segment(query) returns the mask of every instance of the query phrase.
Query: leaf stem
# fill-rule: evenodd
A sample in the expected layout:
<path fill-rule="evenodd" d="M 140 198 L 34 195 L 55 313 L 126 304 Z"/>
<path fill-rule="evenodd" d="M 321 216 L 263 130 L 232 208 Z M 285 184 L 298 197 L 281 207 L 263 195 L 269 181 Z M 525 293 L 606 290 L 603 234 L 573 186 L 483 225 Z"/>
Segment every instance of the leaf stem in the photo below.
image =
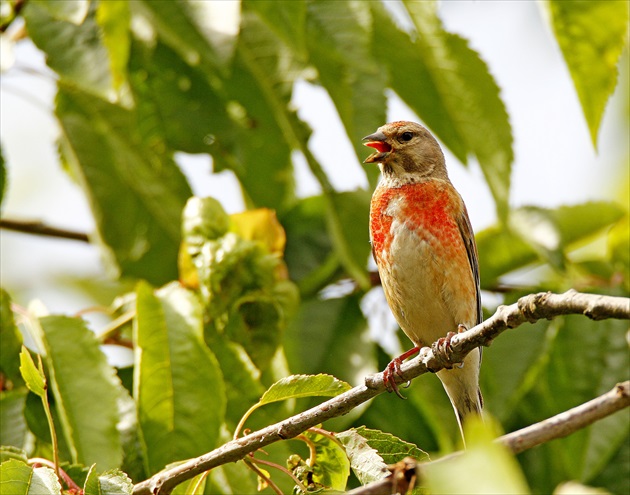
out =
<path fill-rule="evenodd" d="M 61 478 L 60 473 L 58 449 L 58 441 L 51 411 L 47 395 L 48 387 L 47 381 L 44 381 L 44 388 L 45 392 L 41 397 L 47 419 L 49 426 L 52 442 L 53 457 L 55 473 L 58 478 Z M 43 372 L 43 365 L 41 355 L 38 354 L 38 368 Z"/>

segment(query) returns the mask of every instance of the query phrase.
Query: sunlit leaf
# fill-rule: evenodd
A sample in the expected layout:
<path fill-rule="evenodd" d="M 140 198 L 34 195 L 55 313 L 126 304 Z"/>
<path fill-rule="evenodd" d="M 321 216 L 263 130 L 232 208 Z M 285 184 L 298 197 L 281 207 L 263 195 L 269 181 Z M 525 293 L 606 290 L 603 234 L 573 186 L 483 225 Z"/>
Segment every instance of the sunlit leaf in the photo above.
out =
<path fill-rule="evenodd" d="M 28 389 L 40 397 L 46 397 L 47 381 L 40 363 L 40 367 L 36 366 L 30 353 L 25 346 L 23 346 L 20 355 L 20 371 L 23 378 Z"/>
<path fill-rule="evenodd" d="M 369 445 L 366 439 L 355 430 L 353 429 L 338 433 L 334 436 L 344 445 L 346 453 L 350 461 L 350 466 L 362 485 L 383 479 L 390 474 L 386 464 L 376 449 Z"/>
<path fill-rule="evenodd" d="M 282 379 L 274 384 L 264 393 L 259 402 L 261 405 L 288 399 L 319 396 L 334 397 L 351 389 L 350 385 L 330 375 L 320 374 L 318 375 L 293 375 Z"/>
<path fill-rule="evenodd" d="M 47 65 L 70 83 L 78 86 L 84 90 L 104 96 L 110 94 L 112 85 L 108 53 L 102 42 L 95 16 L 96 2 L 81 1 L 75 2 L 60 2 L 38 1 L 30 2 L 23 12 L 30 39 L 45 53 Z"/>
<path fill-rule="evenodd" d="M 393 464 L 398 462 L 409 456 L 414 458 L 419 461 L 429 460 L 428 454 L 414 444 L 403 440 L 389 433 L 363 427 L 359 427 L 352 430 L 365 439 L 368 445 L 376 450 L 383 459 L 386 464 Z"/>
<path fill-rule="evenodd" d="M 325 435 L 308 430 L 302 434 L 311 441 L 315 446 L 316 455 L 313 465 L 313 473 L 312 478 L 314 483 L 317 488 L 325 488 L 335 490 L 345 490 L 348 478 L 350 474 L 350 462 L 343 447 L 336 441 Z"/>
<path fill-rule="evenodd" d="M 486 64 L 465 39 L 444 30 L 442 23 L 437 14 L 437 5 L 433 2 L 404 1 L 405 6 L 415 27 L 416 35 L 414 43 L 394 25 L 385 9 L 373 2 L 374 16 L 377 22 L 375 48 L 380 61 L 387 66 L 392 76 L 392 87 L 464 163 L 470 153 L 476 156 L 495 200 L 499 217 L 507 218 L 511 167 L 513 159 L 512 142 L 512 133 L 505 107 L 499 95 L 499 89 Z M 394 47 L 389 43 L 387 35 L 391 36 Z"/>
<path fill-rule="evenodd" d="M 20 495 L 61 495 L 61 485 L 53 469 L 46 467 L 30 467 L 25 463 L 14 459 L 10 459 L 0 465 L 0 489 L 3 494 Z"/>
<path fill-rule="evenodd" d="M 127 475 L 123 472 L 117 469 L 98 474 L 96 473 L 95 466 L 92 465 L 85 483 L 85 495 L 131 495 L 133 490 L 133 484 Z"/>
<path fill-rule="evenodd" d="M 278 221 L 276 214 L 273 210 L 262 208 L 230 215 L 230 221 L 233 229 L 241 237 L 247 240 L 253 240 L 261 243 L 267 248 L 270 253 L 283 254 L 286 241 L 286 235 L 282 226 Z"/>
<path fill-rule="evenodd" d="M 240 2 L 200 2 L 185 0 L 174 2 L 154 2 L 150 0 L 131 1 L 132 12 L 142 15 L 148 19 L 153 29 L 157 30 L 161 38 L 166 42 L 191 66 L 204 65 L 208 66 L 208 70 L 226 71 L 228 65 L 232 57 L 238 33 L 238 26 L 240 18 Z"/>
<path fill-rule="evenodd" d="M 203 340 L 203 312 L 196 295 L 174 284 L 166 287 L 155 294 L 147 283 L 139 283 L 137 290 L 137 315 L 134 327 L 134 336 L 136 359 L 134 382 L 134 397 L 137 403 L 139 423 L 145 456 L 149 473 L 155 473 L 171 462 L 197 456 L 215 448 L 225 413 L 225 388 L 218 362 Z"/>
<path fill-rule="evenodd" d="M 102 468 L 107 469 L 118 466 L 122 459 L 122 450 L 117 425 L 119 417 L 117 403 L 119 383 L 100 348 L 94 333 L 89 330 L 81 319 L 62 316 L 49 316 L 39 319 L 43 334 L 43 340 L 46 350 L 45 361 L 50 374 L 50 387 L 53 392 L 55 409 L 61 422 L 55 425 L 59 436 L 63 434 L 70 451 L 73 462 L 87 465 L 98 463 Z"/>
<path fill-rule="evenodd" d="M 103 33 L 103 43 L 108 51 L 110 66 L 114 88 L 118 90 L 126 79 L 127 64 L 129 56 L 130 42 L 130 15 L 128 2 L 124 0 L 110 0 L 98 3 L 96 14 L 96 21 L 101 28 Z"/>
<path fill-rule="evenodd" d="M 552 26 L 573 80 L 589 129 L 593 145 L 597 147 L 597 138 L 600 125 L 607 101 L 613 92 L 618 80 L 618 65 L 621 53 L 628 42 L 629 7 L 627 2 L 611 0 L 587 1 L 572 1 L 552 0 L 545 3 L 550 14 Z"/>

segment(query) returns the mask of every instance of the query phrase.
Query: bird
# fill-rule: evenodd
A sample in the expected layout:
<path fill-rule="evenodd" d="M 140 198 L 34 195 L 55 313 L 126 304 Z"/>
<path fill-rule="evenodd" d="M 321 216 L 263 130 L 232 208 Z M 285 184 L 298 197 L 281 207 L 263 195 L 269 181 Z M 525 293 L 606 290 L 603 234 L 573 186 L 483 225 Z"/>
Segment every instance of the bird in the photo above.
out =
<path fill-rule="evenodd" d="M 384 380 L 387 388 L 401 396 L 395 380 L 403 360 L 419 352 L 420 348 L 438 341 L 448 346 L 453 335 L 471 328 L 482 322 L 478 257 L 473 231 L 464 201 L 448 177 L 444 155 L 437 141 L 425 127 L 414 122 L 396 121 L 384 125 L 363 139 L 364 145 L 376 149 L 363 163 L 377 163 L 382 175 L 371 199 L 369 225 L 372 250 L 388 305 L 400 327 L 415 346 L 392 361 L 384 371 Z M 459 428 L 463 438 L 463 425 L 470 416 L 482 414 L 483 400 L 479 386 L 479 374 L 481 362 L 481 348 L 476 348 L 458 365 L 436 372 L 455 410 Z"/>

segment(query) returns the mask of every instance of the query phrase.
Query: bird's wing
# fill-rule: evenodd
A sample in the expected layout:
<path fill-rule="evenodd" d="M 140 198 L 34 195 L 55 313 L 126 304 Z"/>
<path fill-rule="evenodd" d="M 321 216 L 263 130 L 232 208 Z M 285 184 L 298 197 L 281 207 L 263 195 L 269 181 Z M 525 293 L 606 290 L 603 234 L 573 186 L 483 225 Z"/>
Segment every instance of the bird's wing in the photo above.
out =
<path fill-rule="evenodd" d="M 465 205 L 464 205 L 461 213 L 457 220 L 460 233 L 462 237 L 466 250 L 476 288 L 477 324 L 481 323 L 483 318 L 482 311 L 480 291 L 480 279 L 479 272 L 478 257 L 474 234 Z"/>

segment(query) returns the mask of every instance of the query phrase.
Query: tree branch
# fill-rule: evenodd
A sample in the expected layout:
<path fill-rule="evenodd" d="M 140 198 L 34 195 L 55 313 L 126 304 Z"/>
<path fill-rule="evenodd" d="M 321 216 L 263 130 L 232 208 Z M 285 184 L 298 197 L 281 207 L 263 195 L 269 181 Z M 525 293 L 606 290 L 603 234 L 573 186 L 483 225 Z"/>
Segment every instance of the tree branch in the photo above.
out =
<path fill-rule="evenodd" d="M 508 447 L 513 453 L 517 454 L 553 439 L 565 437 L 591 424 L 620 410 L 630 406 L 630 381 L 617 384 L 611 391 L 592 400 L 547 419 L 522 429 L 502 436 L 497 440 Z"/>
<path fill-rule="evenodd" d="M 585 294 L 571 290 L 563 294 L 542 293 L 525 296 L 510 306 L 500 306 L 492 317 L 473 328 L 452 338 L 448 351 L 435 345 L 421 349 L 419 356 L 402 365 L 400 381 L 405 382 L 427 372 L 435 372 L 461 362 L 467 353 L 480 346 L 488 346 L 499 335 L 508 329 L 516 327 L 524 323 L 570 314 L 581 314 L 596 320 L 607 318 L 630 319 L 630 299 L 626 298 Z M 365 383 L 306 411 L 243 437 L 229 442 L 211 452 L 185 462 L 173 468 L 165 470 L 134 486 L 134 495 L 167 495 L 179 484 L 203 472 L 223 464 L 240 460 L 248 454 L 275 442 L 294 437 L 311 427 L 332 418 L 347 414 L 352 409 L 385 391 L 382 372 L 365 378 Z"/>
<path fill-rule="evenodd" d="M 0 228 L 2 228 L 19 232 L 44 236 L 89 242 L 89 238 L 87 234 L 80 232 L 66 230 L 48 226 L 38 221 L 21 221 L 5 219 L 0 219 Z"/>

